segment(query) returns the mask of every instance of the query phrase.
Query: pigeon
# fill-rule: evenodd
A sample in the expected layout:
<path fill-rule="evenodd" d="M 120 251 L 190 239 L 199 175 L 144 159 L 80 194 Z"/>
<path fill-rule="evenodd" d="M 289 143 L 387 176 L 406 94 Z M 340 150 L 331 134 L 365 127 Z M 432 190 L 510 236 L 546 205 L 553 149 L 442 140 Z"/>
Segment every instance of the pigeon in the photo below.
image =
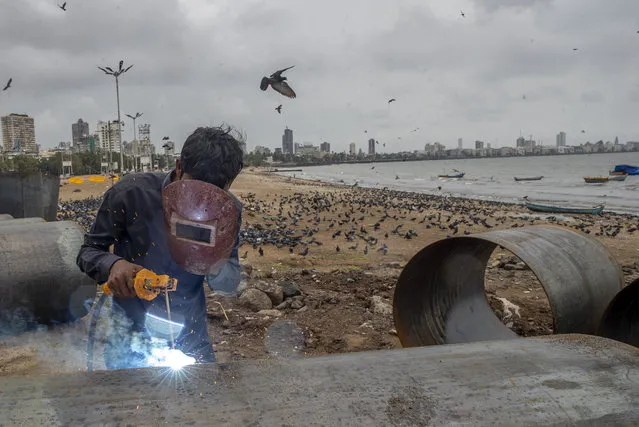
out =
<path fill-rule="evenodd" d="M 64 2 L 62 5 L 58 5 L 58 7 L 62 10 L 66 12 L 66 8 L 67 2 Z"/>
<path fill-rule="evenodd" d="M 461 17 L 465 17 L 465 13 L 462 11 L 460 11 L 460 13 Z"/>
<path fill-rule="evenodd" d="M 287 78 L 281 75 L 285 71 L 294 67 L 295 66 L 292 66 L 279 70 L 272 74 L 268 77 L 263 77 L 260 84 L 260 89 L 265 92 L 270 85 L 272 89 L 287 97 L 292 98 L 296 98 L 296 95 L 292 88 L 286 83 Z"/>
<path fill-rule="evenodd" d="M 12 82 L 12 78 L 10 78 L 3 89 L 3 91 L 4 91 L 8 90 L 11 86 Z"/>
<path fill-rule="evenodd" d="M 264 254 L 264 252 L 261 246 L 258 251 L 260 256 L 263 256 Z"/>
<path fill-rule="evenodd" d="M 396 99 L 394 98 L 392 98 L 388 100 L 388 104 L 389 104 L 396 101 Z"/>
<path fill-rule="evenodd" d="M 573 48 L 573 51 L 578 51 L 578 48 Z"/>
<path fill-rule="evenodd" d="M 581 133 L 585 133 L 585 130 L 581 130 Z"/>
<path fill-rule="evenodd" d="M 336 246 L 336 252 L 340 252 L 340 247 L 338 246 Z"/>
<path fill-rule="evenodd" d="M 241 259 L 246 259 L 248 256 L 248 251 L 246 251 L 241 257 Z"/>
<path fill-rule="evenodd" d="M 169 138 L 170 137 L 166 136 L 162 138 L 163 142 L 165 140 L 169 140 Z"/>
<path fill-rule="evenodd" d="M 281 113 L 282 105 L 280 104 L 279 106 L 274 109 L 277 111 L 280 115 Z"/>
<path fill-rule="evenodd" d="M 300 255 L 305 256 L 309 253 L 309 250 L 307 246 L 306 246 L 302 252 L 301 251 Z"/>

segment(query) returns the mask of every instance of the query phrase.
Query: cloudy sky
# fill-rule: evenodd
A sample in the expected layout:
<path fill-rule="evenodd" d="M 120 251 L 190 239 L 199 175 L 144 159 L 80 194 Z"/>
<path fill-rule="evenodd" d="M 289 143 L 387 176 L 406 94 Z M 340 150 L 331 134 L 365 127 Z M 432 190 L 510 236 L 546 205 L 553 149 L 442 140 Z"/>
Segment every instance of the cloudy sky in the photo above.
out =
<path fill-rule="evenodd" d="M 248 146 L 280 146 L 284 126 L 294 129 L 295 142 L 331 142 L 333 151 L 346 150 L 351 141 L 363 148 L 369 136 L 386 143 L 386 151 L 423 149 L 424 143 L 438 141 L 453 147 L 461 136 L 467 148 L 478 138 L 497 146 L 512 146 L 520 133 L 553 145 L 557 131 L 566 130 L 569 144 L 602 139 L 639 140 L 638 110 L 639 98 L 639 0 L 326 0 L 319 2 L 291 0 L 68 0 L 66 13 L 57 8 L 55 0 L 0 0 L 0 83 L 13 76 L 13 87 L 0 95 L 0 114 L 27 113 L 35 118 L 37 142 L 46 148 L 71 139 L 71 123 L 82 117 L 94 129 L 96 121 L 116 118 L 115 83 L 97 69 L 98 65 L 116 67 L 120 58 L 135 66 L 120 79 L 122 113 L 143 112 L 156 146 L 165 134 L 180 144 L 196 126 L 230 123 L 246 132 Z M 286 73 L 299 98 L 290 100 L 272 91 L 259 91 L 261 76 L 290 65 L 297 66 Z M 131 140 L 132 126 L 128 118 L 123 137 Z M 280 102 L 284 106 L 281 116 L 273 110 Z"/>

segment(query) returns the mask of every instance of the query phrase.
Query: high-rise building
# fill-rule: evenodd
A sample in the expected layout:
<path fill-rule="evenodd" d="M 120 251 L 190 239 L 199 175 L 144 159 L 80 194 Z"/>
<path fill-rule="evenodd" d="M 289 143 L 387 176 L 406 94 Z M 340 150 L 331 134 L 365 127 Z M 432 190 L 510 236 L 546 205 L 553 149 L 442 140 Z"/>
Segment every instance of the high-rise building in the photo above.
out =
<path fill-rule="evenodd" d="M 353 141 L 353 143 L 350 143 L 349 148 L 349 154 L 352 155 L 356 155 L 356 145 Z"/>
<path fill-rule="evenodd" d="M 106 152 L 120 152 L 120 136 L 118 124 L 116 119 L 116 121 L 98 121 L 96 128 L 96 132 L 98 136 L 99 140 L 99 145 L 100 149 Z"/>
<path fill-rule="evenodd" d="M 19 152 L 37 154 L 37 147 L 35 133 L 34 119 L 25 114 L 15 114 L 13 113 L 0 119 L 3 139 L 3 150 L 6 152 Z"/>
<path fill-rule="evenodd" d="M 566 133 L 562 131 L 558 133 L 556 137 L 556 146 L 559 147 L 566 146 Z"/>
<path fill-rule="evenodd" d="M 140 124 L 138 126 L 139 152 L 140 156 L 144 156 L 147 157 L 155 154 L 155 146 L 152 144 L 150 134 L 150 124 Z"/>
<path fill-rule="evenodd" d="M 458 138 L 458 149 L 462 149 L 463 147 L 463 142 L 462 138 Z"/>
<path fill-rule="evenodd" d="M 475 149 L 479 150 L 484 149 L 484 142 L 479 140 L 476 140 L 475 143 Z"/>
<path fill-rule="evenodd" d="M 295 154 L 294 148 L 293 137 L 293 131 L 290 129 L 286 128 L 282 137 L 282 148 L 283 154 Z"/>
<path fill-rule="evenodd" d="M 79 145 L 82 142 L 86 142 L 86 139 L 90 136 L 89 125 L 86 121 L 85 123 L 80 117 L 77 122 L 72 124 L 72 142 L 73 146 Z M 82 141 L 83 138 L 85 141 Z"/>
<path fill-rule="evenodd" d="M 375 153 L 375 145 L 376 141 L 372 138 L 368 140 L 368 154 L 370 155 L 374 155 Z"/>
<path fill-rule="evenodd" d="M 330 153 L 330 143 L 326 142 L 322 142 L 320 146 L 320 151 L 326 153 Z"/>

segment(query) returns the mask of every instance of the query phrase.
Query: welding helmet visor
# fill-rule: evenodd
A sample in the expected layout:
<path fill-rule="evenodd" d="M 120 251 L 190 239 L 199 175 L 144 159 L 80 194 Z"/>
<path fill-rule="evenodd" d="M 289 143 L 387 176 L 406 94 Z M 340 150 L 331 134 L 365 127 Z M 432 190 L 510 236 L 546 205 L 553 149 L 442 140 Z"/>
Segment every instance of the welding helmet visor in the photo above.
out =
<path fill-rule="evenodd" d="M 212 184 L 197 180 L 178 180 L 166 186 L 162 192 L 164 228 L 167 236 L 170 253 L 177 264 L 190 273 L 204 275 L 215 273 L 229 258 L 234 247 L 239 230 L 239 209 L 234 198 L 226 191 Z"/>

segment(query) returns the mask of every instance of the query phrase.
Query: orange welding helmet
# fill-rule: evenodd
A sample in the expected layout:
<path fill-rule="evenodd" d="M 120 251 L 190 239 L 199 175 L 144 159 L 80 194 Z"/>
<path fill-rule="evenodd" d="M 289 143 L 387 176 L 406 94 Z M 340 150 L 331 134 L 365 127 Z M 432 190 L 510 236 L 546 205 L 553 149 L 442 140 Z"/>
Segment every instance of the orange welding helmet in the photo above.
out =
<path fill-rule="evenodd" d="M 178 180 L 166 186 L 162 192 L 164 226 L 171 255 L 178 265 L 190 273 L 204 275 L 215 273 L 229 258 L 234 247 L 239 230 L 239 208 L 235 199 L 226 191 L 214 185 L 198 180 Z"/>

